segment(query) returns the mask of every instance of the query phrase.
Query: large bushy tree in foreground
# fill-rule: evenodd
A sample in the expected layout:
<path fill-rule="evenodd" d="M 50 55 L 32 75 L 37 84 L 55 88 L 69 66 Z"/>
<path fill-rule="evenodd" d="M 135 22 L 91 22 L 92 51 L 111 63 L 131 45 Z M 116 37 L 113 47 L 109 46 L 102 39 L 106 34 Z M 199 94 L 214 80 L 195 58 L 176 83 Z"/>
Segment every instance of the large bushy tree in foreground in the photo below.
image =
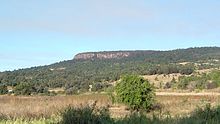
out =
<path fill-rule="evenodd" d="M 147 81 L 145 80 L 141 77 L 134 75 L 125 75 L 127 76 L 123 76 L 117 84 L 115 88 L 116 96 L 118 102 L 120 102 L 124 103 L 129 106 L 132 110 L 150 110 L 152 107 L 155 100 L 155 94 L 153 86 Z"/>

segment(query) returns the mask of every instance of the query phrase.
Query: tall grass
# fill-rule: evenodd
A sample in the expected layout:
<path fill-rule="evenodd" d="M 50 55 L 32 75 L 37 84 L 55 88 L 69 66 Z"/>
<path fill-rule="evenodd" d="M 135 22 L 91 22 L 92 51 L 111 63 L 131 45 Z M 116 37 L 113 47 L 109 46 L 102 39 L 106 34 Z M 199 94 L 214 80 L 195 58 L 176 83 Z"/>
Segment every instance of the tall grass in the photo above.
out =
<path fill-rule="evenodd" d="M 89 108 L 85 105 L 92 100 L 97 100 L 97 107 L 101 109 L 101 107 L 106 107 L 110 104 L 109 113 L 104 113 L 105 117 L 110 118 L 109 124 L 118 124 L 133 124 L 149 123 L 156 124 L 186 124 L 191 123 L 199 124 L 203 123 L 208 122 L 208 124 L 220 123 L 219 120 L 220 107 L 214 108 L 208 105 L 204 108 L 205 103 L 212 103 L 212 106 L 216 106 L 220 100 L 219 96 L 157 96 L 157 101 L 163 105 L 161 114 L 158 112 L 153 112 L 158 114 L 153 116 L 152 117 L 152 113 L 148 114 L 148 115 L 135 113 L 131 114 L 126 109 L 126 107 L 119 105 L 112 105 L 110 100 L 106 95 L 92 94 L 90 95 L 66 96 L 56 96 L 52 97 L 42 96 L 35 96 L 31 97 L 21 96 L 0 96 L 0 123 L 7 124 L 24 124 L 28 123 L 33 124 L 51 124 L 61 123 L 64 118 L 64 114 L 58 115 L 56 114 L 62 110 L 64 110 L 60 113 L 70 113 L 74 111 L 73 116 L 76 110 L 83 112 L 85 107 L 87 107 L 87 114 L 81 113 L 88 116 L 84 116 L 82 120 L 88 120 L 87 117 L 92 117 L 95 116 L 102 120 L 104 116 L 99 116 L 100 111 L 105 111 L 103 110 L 99 110 L 88 111 Z M 202 107 L 195 110 L 197 105 Z M 70 117 L 70 121 L 72 117 L 68 115 L 70 114 L 65 114 Z M 69 112 L 66 110 L 69 109 Z M 93 114 L 92 116 L 89 114 Z M 167 115 L 170 114 L 170 116 Z"/>
<path fill-rule="evenodd" d="M 172 118 L 169 116 L 163 116 L 153 115 L 153 117 L 149 117 L 145 115 L 147 114 L 141 113 L 133 113 L 123 118 L 117 119 L 112 119 L 106 109 L 100 109 L 96 110 L 93 108 L 88 107 L 82 108 L 74 108 L 70 107 L 65 110 L 62 114 L 62 121 L 58 124 L 219 124 L 220 122 L 220 105 L 216 108 L 212 108 L 208 103 L 207 105 L 204 109 L 200 108 L 199 108 L 193 112 L 190 116 L 182 117 L 176 117 Z"/>
<path fill-rule="evenodd" d="M 92 101 L 97 101 L 97 106 L 106 106 L 110 104 L 111 104 L 111 102 L 106 95 L 94 94 L 90 94 L 92 95 L 87 95 L 67 96 L 1 96 L 0 94 L 0 118 L 4 116 L 10 119 L 18 118 L 31 119 L 49 118 L 61 110 L 62 110 L 68 106 L 75 106 L 86 105 L 89 101 L 94 100 Z"/>
<path fill-rule="evenodd" d="M 114 121 L 113 120 L 110 116 L 108 109 L 102 108 L 101 109 L 93 107 L 86 106 L 86 107 L 81 108 L 69 107 L 62 112 L 62 122 L 61 120 L 60 124 L 110 124 Z"/>
<path fill-rule="evenodd" d="M 43 119 L 29 120 L 20 119 L 8 120 L 0 120 L 0 124 L 55 124 L 58 122 L 52 119 L 47 119 L 41 118 Z"/>
<path fill-rule="evenodd" d="M 210 104 L 207 104 L 205 108 L 203 109 L 204 108 L 199 108 L 192 113 L 190 117 L 185 117 L 179 120 L 178 122 L 181 124 L 186 124 L 190 123 L 195 124 L 219 124 L 220 122 L 220 106 L 216 107 L 217 108 L 212 108 Z"/>
<path fill-rule="evenodd" d="M 78 108 L 72 107 L 68 107 L 61 112 L 61 118 L 59 119 L 43 119 L 45 118 L 39 119 L 27 120 L 23 119 L 19 119 L 9 120 L 2 118 L 0 120 L 0 124 L 219 124 L 220 122 L 220 106 L 213 108 L 208 104 L 205 108 L 199 108 L 193 112 L 192 112 L 190 116 L 180 117 L 172 117 L 164 115 L 158 115 L 148 116 L 144 113 L 133 113 L 125 117 L 116 119 L 111 117 L 107 108 L 96 108 L 87 106 L 85 107 Z"/>

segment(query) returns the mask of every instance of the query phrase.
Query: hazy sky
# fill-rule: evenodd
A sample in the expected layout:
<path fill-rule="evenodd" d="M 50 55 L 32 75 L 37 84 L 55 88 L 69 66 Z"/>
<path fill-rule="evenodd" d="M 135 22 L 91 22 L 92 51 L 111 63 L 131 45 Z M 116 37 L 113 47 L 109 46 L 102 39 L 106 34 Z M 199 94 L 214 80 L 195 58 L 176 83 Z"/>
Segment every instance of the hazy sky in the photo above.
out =
<path fill-rule="evenodd" d="M 220 46 L 220 0 L 0 0 L 0 7 L 0 71 L 9 70 L 40 65 L 50 64 L 59 61 L 72 59 L 75 54 L 79 52 L 115 50 L 163 50 L 181 48 L 207 46 Z"/>

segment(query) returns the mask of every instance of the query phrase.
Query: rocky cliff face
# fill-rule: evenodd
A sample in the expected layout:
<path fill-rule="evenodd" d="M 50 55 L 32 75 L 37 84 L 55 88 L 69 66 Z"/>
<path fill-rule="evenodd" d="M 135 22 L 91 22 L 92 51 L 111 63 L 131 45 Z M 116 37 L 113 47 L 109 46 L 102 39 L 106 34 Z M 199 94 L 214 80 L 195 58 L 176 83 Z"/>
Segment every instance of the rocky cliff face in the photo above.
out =
<path fill-rule="evenodd" d="M 129 57 L 131 56 L 131 53 L 129 52 L 122 52 L 118 51 L 120 52 L 105 52 L 89 53 L 82 53 L 78 54 L 73 58 L 77 60 L 81 60 L 96 59 L 117 59 Z"/>

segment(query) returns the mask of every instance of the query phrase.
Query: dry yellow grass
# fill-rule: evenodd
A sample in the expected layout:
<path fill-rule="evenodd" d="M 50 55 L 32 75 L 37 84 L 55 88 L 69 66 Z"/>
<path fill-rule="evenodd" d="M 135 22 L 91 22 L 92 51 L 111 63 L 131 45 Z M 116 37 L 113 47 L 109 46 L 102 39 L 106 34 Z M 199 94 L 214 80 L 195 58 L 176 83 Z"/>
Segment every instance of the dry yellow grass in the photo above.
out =
<path fill-rule="evenodd" d="M 24 96 L 0 96 L 0 115 L 2 114 L 12 118 L 49 118 L 54 115 L 55 115 L 61 110 L 65 108 L 70 105 L 73 106 L 79 107 L 87 104 L 91 101 L 93 101 L 97 100 L 97 105 L 98 107 L 105 106 L 111 106 L 110 109 L 111 114 L 115 117 L 121 117 L 126 115 L 130 112 L 127 111 L 125 106 L 121 105 L 112 105 L 111 101 L 107 95 L 95 94 L 91 94 L 89 95 L 67 96 L 32 96 L 28 97 Z M 215 94 L 193 95 L 195 94 L 187 95 L 183 95 L 185 94 L 179 95 L 168 94 L 164 93 L 166 94 L 157 94 L 156 98 L 158 103 L 162 104 L 162 112 L 166 112 L 170 113 L 171 116 L 180 115 L 186 115 L 188 114 L 197 108 L 197 106 L 203 106 L 207 103 L 211 103 L 214 106 L 220 103 L 220 96 Z"/>
<path fill-rule="evenodd" d="M 111 102 L 109 98 L 105 95 L 79 95 L 77 96 L 32 96 L 28 97 L 24 96 L 0 96 L 0 113 L 9 117 L 13 117 L 20 118 L 18 117 L 30 118 L 34 118 L 49 117 L 55 114 L 68 106 L 79 106 L 88 104 L 90 100 L 96 101 L 97 99 L 97 106 L 106 106 L 110 104 L 111 104 Z"/>
<path fill-rule="evenodd" d="M 154 84 L 155 87 L 161 88 L 160 84 L 161 85 L 163 86 L 165 83 L 170 82 L 171 82 L 173 78 L 177 81 L 180 76 L 183 76 L 179 73 L 175 73 L 177 74 L 173 74 L 163 75 L 165 74 L 157 75 L 144 75 L 143 78 L 147 80 L 151 83 Z"/>
<path fill-rule="evenodd" d="M 219 68 L 210 68 L 212 69 L 207 69 L 197 70 L 194 72 L 200 73 L 198 74 L 207 73 L 205 74 L 209 73 L 214 70 L 219 70 Z"/>
<path fill-rule="evenodd" d="M 220 97 L 218 93 L 217 95 L 215 94 L 188 94 L 184 95 L 184 93 L 180 93 L 179 95 L 177 94 L 170 94 L 164 95 L 166 94 L 160 95 L 158 95 L 157 98 L 158 102 L 164 106 L 163 108 L 163 112 L 169 112 L 171 116 L 177 116 L 175 115 L 182 116 L 188 115 L 197 108 L 200 107 L 205 107 L 206 104 L 209 103 L 213 106 L 219 105 L 220 101 Z"/>

